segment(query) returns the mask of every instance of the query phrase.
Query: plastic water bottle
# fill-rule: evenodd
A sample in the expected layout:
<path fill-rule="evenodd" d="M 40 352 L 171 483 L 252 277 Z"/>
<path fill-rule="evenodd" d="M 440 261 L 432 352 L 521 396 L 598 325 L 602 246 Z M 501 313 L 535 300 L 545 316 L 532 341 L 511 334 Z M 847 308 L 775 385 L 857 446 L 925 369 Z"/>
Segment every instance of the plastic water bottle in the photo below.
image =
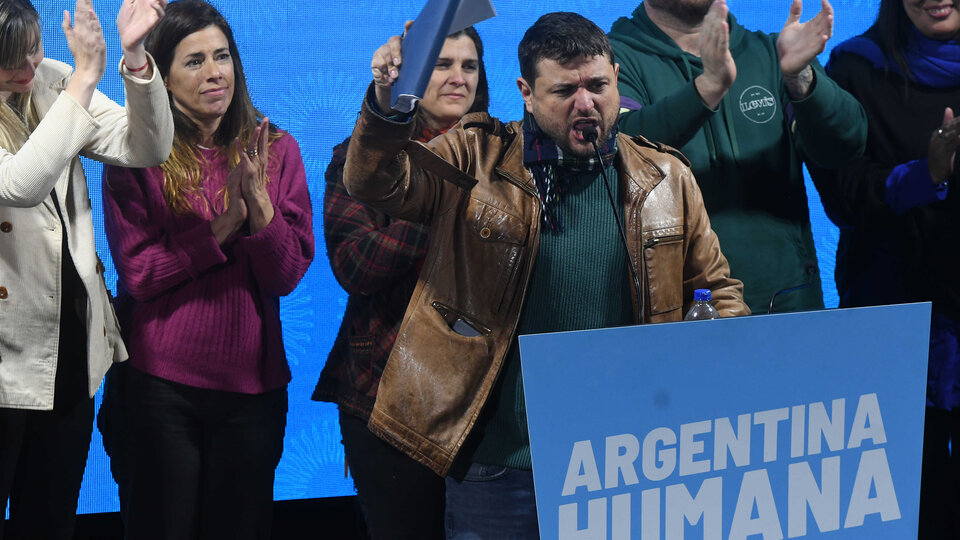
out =
<path fill-rule="evenodd" d="M 704 320 L 719 318 L 719 312 L 710 304 L 711 296 L 711 291 L 708 289 L 696 289 L 694 295 L 695 303 L 685 316 L 683 320 Z"/>

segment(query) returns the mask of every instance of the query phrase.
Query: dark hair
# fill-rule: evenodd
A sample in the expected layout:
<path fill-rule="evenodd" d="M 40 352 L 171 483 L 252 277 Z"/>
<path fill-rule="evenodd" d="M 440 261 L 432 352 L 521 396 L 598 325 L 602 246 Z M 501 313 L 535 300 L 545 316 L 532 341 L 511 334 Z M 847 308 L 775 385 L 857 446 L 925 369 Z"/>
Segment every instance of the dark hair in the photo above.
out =
<path fill-rule="evenodd" d="M 147 37 L 144 44 L 147 51 L 153 56 L 162 77 L 166 78 L 169 73 L 177 45 L 189 35 L 212 26 L 221 30 L 228 41 L 234 72 L 234 96 L 214 136 L 214 144 L 222 147 L 231 145 L 235 138 L 249 135 L 263 116 L 253 105 L 249 93 L 238 49 L 230 26 L 221 14 L 211 5 L 203 0 L 181 0 L 167 4 L 165 15 Z M 171 95 L 171 106 L 177 136 L 193 143 L 199 142 L 199 129 L 189 118 L 172 105 Z"/>
<path fill-rule="evenodd" d="M 483 56 L 483 46 L 481 38 L 475 29 L 471 26 L 447 36 L 447 39 L 454 39 L 465 36 L 471 39 L 476 49 L 478 61 L 478 81 L 475 90 L 474 102 L 466 114 L 477 112 L 488 112 L 489 102 L 489 91 Z M 423 107 L 418 107 L 414 120 L 414 133 L 420 133 L 427 123 Z"/>
<path fill-rule="evenodd" d="M 33 5 L 27 0 L 0 0 L 0 68 L 13 70 L 22 66 L 28 55 L 32 53 L 41 38 L 41 31 L 39 23 L 39 16 Z"/>
<path fill-rule="evenodd" d="M 537 64 L 543 59 L 553 59 L 562 65 L 579 58 L 590 58 L 605 54 L 614 65 L 614 53 L 606 34 L 593 22 L 577 13 L 567 12 L 556 12 L 543 15 L 527 30 L 518 47 L 518 53 L 521 75 L 532 88 L 537 75 Z"/>
<path fill-rule="evenodd" d="M 476 49 L 479 67 L 478 76 L 478 82 L 476 87 L 474 103 L 467 113 L 478 112 L 487 112 L 489 105 L 489 93 L 488 84 L 483 57 L 483 43 L 477 31 L 471 26 L 450 35 L 447 38 L 458 38 L 465 35 L 471 39 Z"/>
<path fill-rule="evenodd" d="M 902 0 L 881 0 L 877 17 L 873 25 L 867 30 L 866 35 L 878 44 L 886 56 L 894 60 L 907 80 L 914 78 L 904 55 L 913 30 L 913 24 L 904 10 Z"/>

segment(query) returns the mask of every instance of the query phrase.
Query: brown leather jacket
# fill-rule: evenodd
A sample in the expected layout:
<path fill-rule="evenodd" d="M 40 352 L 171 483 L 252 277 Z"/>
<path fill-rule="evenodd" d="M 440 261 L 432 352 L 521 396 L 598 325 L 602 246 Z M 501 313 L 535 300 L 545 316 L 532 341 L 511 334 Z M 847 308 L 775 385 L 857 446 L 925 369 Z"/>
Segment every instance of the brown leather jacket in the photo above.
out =
<path fill-rule="evenodd" d="M 395 123 L 376 114 L 365 104 L 352 137 L 344 173 L 344 184 L 353 197 L 398 218 L 430 224 L 430 245 L 421 274 L 382 378 L 369 426 L 374 433 L 442 475 L 446 474 L 476 421 L 492 389 L 515 333 L 539 242 L 541 209 L 533 178 L 522 163 L 522 133 L 520 123 L 504 124 L 482 112 L 465 116 L 458 127 L 430 142 L 430 149 L 410 140 L 411 124 Z M 625 201 L 625 225 L 632 259 L 641 276 L 642 323 L 679 321 L 692 302 L 694 288 L 711 288 L 715 305 L 723 317 L 750 313 L 742 298 L 742 283 L 729 277 L 729 267 L 710 224 L 690 168 L 665 148 L 636 137 L 619 136 L 616 164 Z"/>

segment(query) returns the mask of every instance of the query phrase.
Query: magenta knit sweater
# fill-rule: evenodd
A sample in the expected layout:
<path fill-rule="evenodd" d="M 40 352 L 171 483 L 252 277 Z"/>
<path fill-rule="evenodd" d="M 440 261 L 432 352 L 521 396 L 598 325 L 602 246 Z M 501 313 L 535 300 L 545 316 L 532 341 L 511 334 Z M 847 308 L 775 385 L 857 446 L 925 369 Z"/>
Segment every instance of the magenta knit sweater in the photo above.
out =
<path fill-rule="evenodd" d="M 213 236 L 210 221 L 223 211 L 223 191 L 229 169 L 223 152 L 201 148 L 204 195 L 190 202 L 199 214 L 175 214 L 162 195 L 163 173 L 159 167 L 145 169 L 105 168 L 103 192 L 106 233 L 119 276 L 118 311 L 132 366 L 157 377 L 195 387 L 253 394 L 280 388 L 291 380 L 283 346 L 278 298 L 291 292 L 305 273 L 314 256 L 311 202 L 299 148 L 293 137 L 286 135 L 271 144 L 268 191 L 276 212 L 272 220 L 264 229 L 252 236 L 245 226 L 221 247 Z"/>

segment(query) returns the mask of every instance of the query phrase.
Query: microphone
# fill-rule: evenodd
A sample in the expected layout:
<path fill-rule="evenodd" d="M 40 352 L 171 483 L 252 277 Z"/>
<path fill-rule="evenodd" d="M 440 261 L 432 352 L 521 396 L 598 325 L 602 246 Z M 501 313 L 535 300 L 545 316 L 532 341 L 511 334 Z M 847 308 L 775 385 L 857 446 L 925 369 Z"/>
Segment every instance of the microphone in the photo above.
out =
<path fill-rule="evenodd" d="M 636 293 L 638 309 L 638 319 L 642 322 L 643 304 L 643 295 L 640 286 L 639 275 L 631 256 L 624 226 L 619 214 L 619 209 L 612 191 L 609 180 L 605 172 L 606 164 L 604 163 L 597 144 L 598 135 L 598 131 L 596 127 L 592 125 L 587 125 L 580 131 L 583 137 L 587 142 L 591 142 L 600 165 L 600 169 L 608 197 L 618 229 L 622 243 L 627 255 L 627 259 Z"/>
<path fill-rule="evenodd" d="M 581 131 L 583 137 L 586 141 L 591 143 L 595 143 L 598 138 L 598 132 L 595 126 L 589 125 L 584 127 Z M 594 145 L 595 151 L 597 148 L 596 143 Z M 599 152 L 598 155 L 599 158 Z"/>
<path fill-rule="evenodd" d="M 773 313 L 774 303 L 776 299 L 779 295 L 804 289 L 811 286 L 816 275 L 817 271 L 816 261 L 808 260 L 804 262 L 804 271 L 807 276 L 806 282 L 794 286 L 781 289 L 773 293 L 769 301 L 767 312 L 769 314 Z"/>

